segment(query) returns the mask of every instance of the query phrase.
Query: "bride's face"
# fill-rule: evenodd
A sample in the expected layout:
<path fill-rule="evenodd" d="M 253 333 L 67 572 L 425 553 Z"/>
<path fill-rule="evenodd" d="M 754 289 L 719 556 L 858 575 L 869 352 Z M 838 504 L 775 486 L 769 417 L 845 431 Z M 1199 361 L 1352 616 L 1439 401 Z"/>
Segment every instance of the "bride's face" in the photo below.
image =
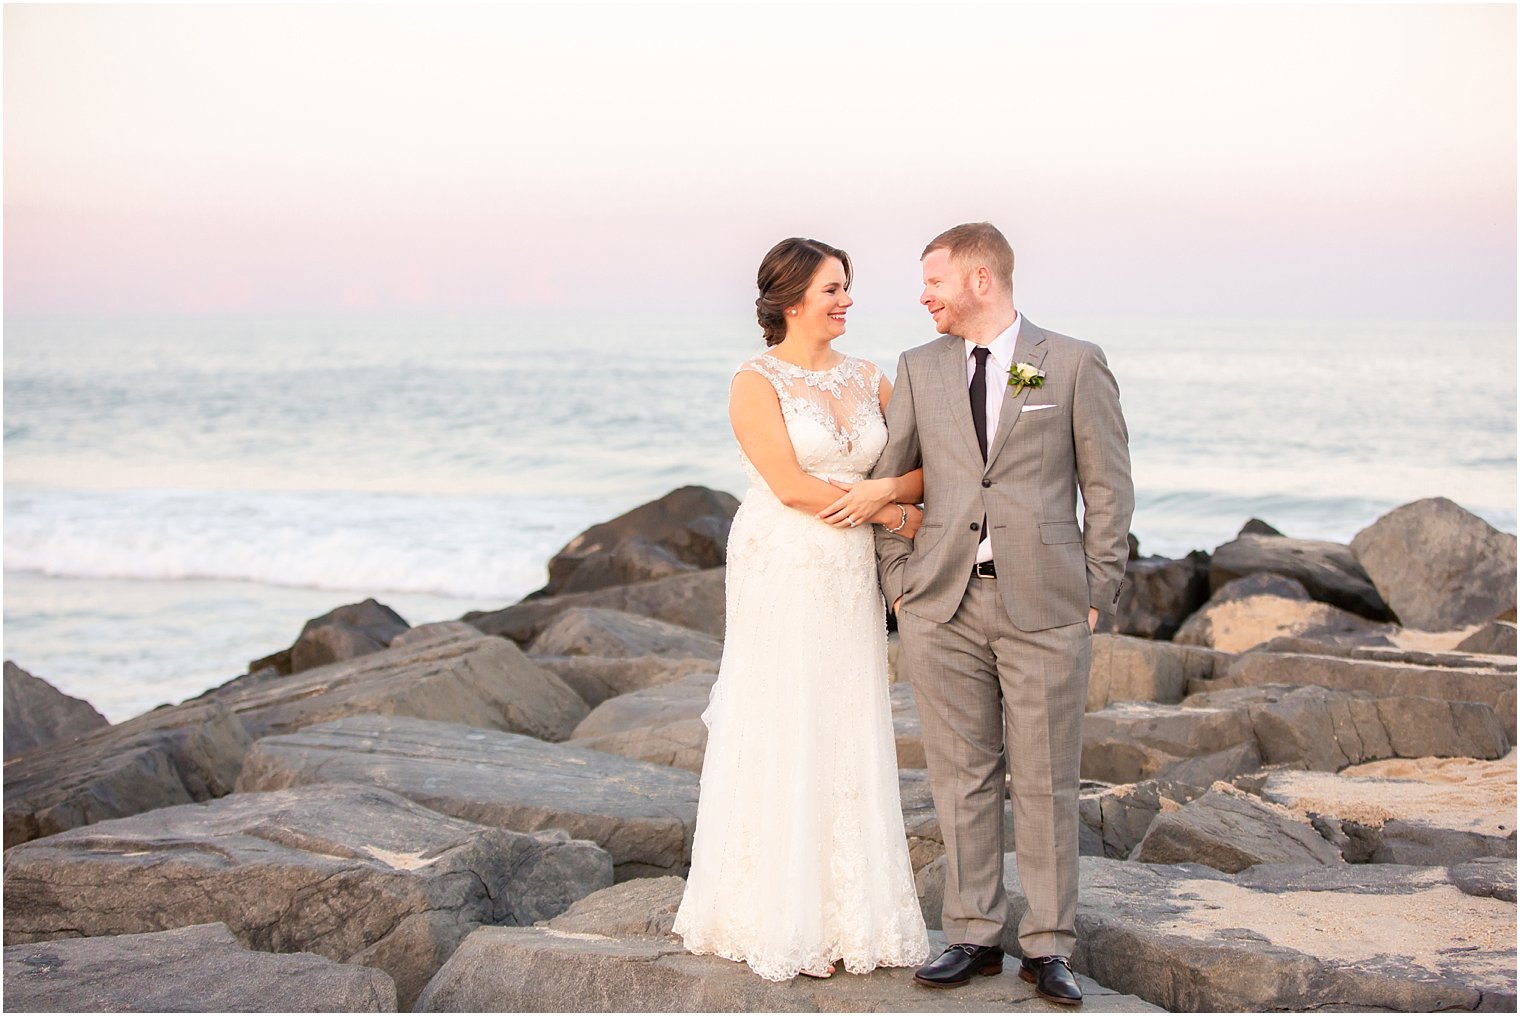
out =
<path fill-rule="evenodd" d="M 853 303 L 848 291 L 844 266 L 838 258 L 829 258 L 824 261 L 811 281 L 801 302 L 791 309 L 797 313 L 787 315 L 788 335 L 798 335 L 831 340 L 843 334 L 846 329 L 846 311 Z"/>

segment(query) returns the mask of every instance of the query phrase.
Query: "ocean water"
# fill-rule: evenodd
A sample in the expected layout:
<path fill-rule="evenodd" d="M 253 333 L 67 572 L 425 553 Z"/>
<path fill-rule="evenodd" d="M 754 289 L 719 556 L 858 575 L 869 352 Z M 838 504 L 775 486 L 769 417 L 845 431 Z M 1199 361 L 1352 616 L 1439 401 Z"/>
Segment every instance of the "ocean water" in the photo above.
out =
<path fill-rule="evenodd" d="M 547 559 L 577 532 L 685 483 L 743 492 L 725 409 L 731 368 L 761 346 L 746 317 L 556 316 L 495 317 L 6 318 L 4 341 L 4 655 L 119 720 L 166 701 L 178 701 L 244 671 L 247 661 L 290 644 L 304 621 L 339 604 L 374 595 L 417 624 L 504 605 L 543 584 Z M 1295 536 L 1346 540 L 1389 508 L 1423 496 L 1447 495 L 1506 531 L 1516 529 L 1516 335 L 1514 323 L 1092 320 L 1039 322 L 1102 344 L 1119 379 L 1131 435 L 1141 552 L 1173 555 L 1226 542 L 1253 515 Z M 857 309 L 839 348 L 893 369 L 898 352 L 934 336 L 919 316 L 872 316 Z"/>

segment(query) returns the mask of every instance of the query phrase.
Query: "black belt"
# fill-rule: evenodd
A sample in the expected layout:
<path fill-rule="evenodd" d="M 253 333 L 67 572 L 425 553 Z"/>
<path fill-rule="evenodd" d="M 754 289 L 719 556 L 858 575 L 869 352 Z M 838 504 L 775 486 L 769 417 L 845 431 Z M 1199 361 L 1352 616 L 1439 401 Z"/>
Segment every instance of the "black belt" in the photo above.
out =
<path fill-rule="evenodd" d="M 976 577 L 987 578 L 996 578 L 996 574 L 995 563 L 991 561 L 977 563 L 974 568 L 973 573 Z"/>

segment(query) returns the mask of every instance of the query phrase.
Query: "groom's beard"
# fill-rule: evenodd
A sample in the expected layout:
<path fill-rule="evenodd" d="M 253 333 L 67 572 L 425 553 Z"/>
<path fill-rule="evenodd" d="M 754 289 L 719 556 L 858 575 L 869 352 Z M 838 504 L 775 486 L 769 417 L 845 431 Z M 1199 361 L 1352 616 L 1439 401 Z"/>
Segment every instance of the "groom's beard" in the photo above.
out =
<path fill-rule="evenodd" d="M 970 281 L 969 276 L 961 280 L 961 293 L 954 296 L 941 297 L 942 312 L 936 320 L 936 326 L 941 334 L 964 336 L 966 331 L 977 319 L 980 308 L 969 290 Z"/>

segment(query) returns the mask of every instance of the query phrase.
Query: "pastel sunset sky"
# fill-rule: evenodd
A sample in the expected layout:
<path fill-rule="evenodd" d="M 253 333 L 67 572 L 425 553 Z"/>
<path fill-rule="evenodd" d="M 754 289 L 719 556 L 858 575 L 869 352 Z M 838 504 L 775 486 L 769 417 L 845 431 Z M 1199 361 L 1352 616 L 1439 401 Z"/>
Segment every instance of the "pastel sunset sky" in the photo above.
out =
<path fill-rule="evenodd" d="M 1516 308 L 1516 31 L 1514 6 L 574 5 L 474 6 L 6 6 L 4 10 L 4 296 L 6 313 L 383 312 L 572 309 L 682 313 L 748 306 L 759 256 L 784 235 L 814 235 L 856 254 L 859 299 L 912 313 L 922 244 L 946 225 L 978 218 L 1001 224 L 1019 253 L 1018 290 L 1068 314 L 1514 319 Z"/>

